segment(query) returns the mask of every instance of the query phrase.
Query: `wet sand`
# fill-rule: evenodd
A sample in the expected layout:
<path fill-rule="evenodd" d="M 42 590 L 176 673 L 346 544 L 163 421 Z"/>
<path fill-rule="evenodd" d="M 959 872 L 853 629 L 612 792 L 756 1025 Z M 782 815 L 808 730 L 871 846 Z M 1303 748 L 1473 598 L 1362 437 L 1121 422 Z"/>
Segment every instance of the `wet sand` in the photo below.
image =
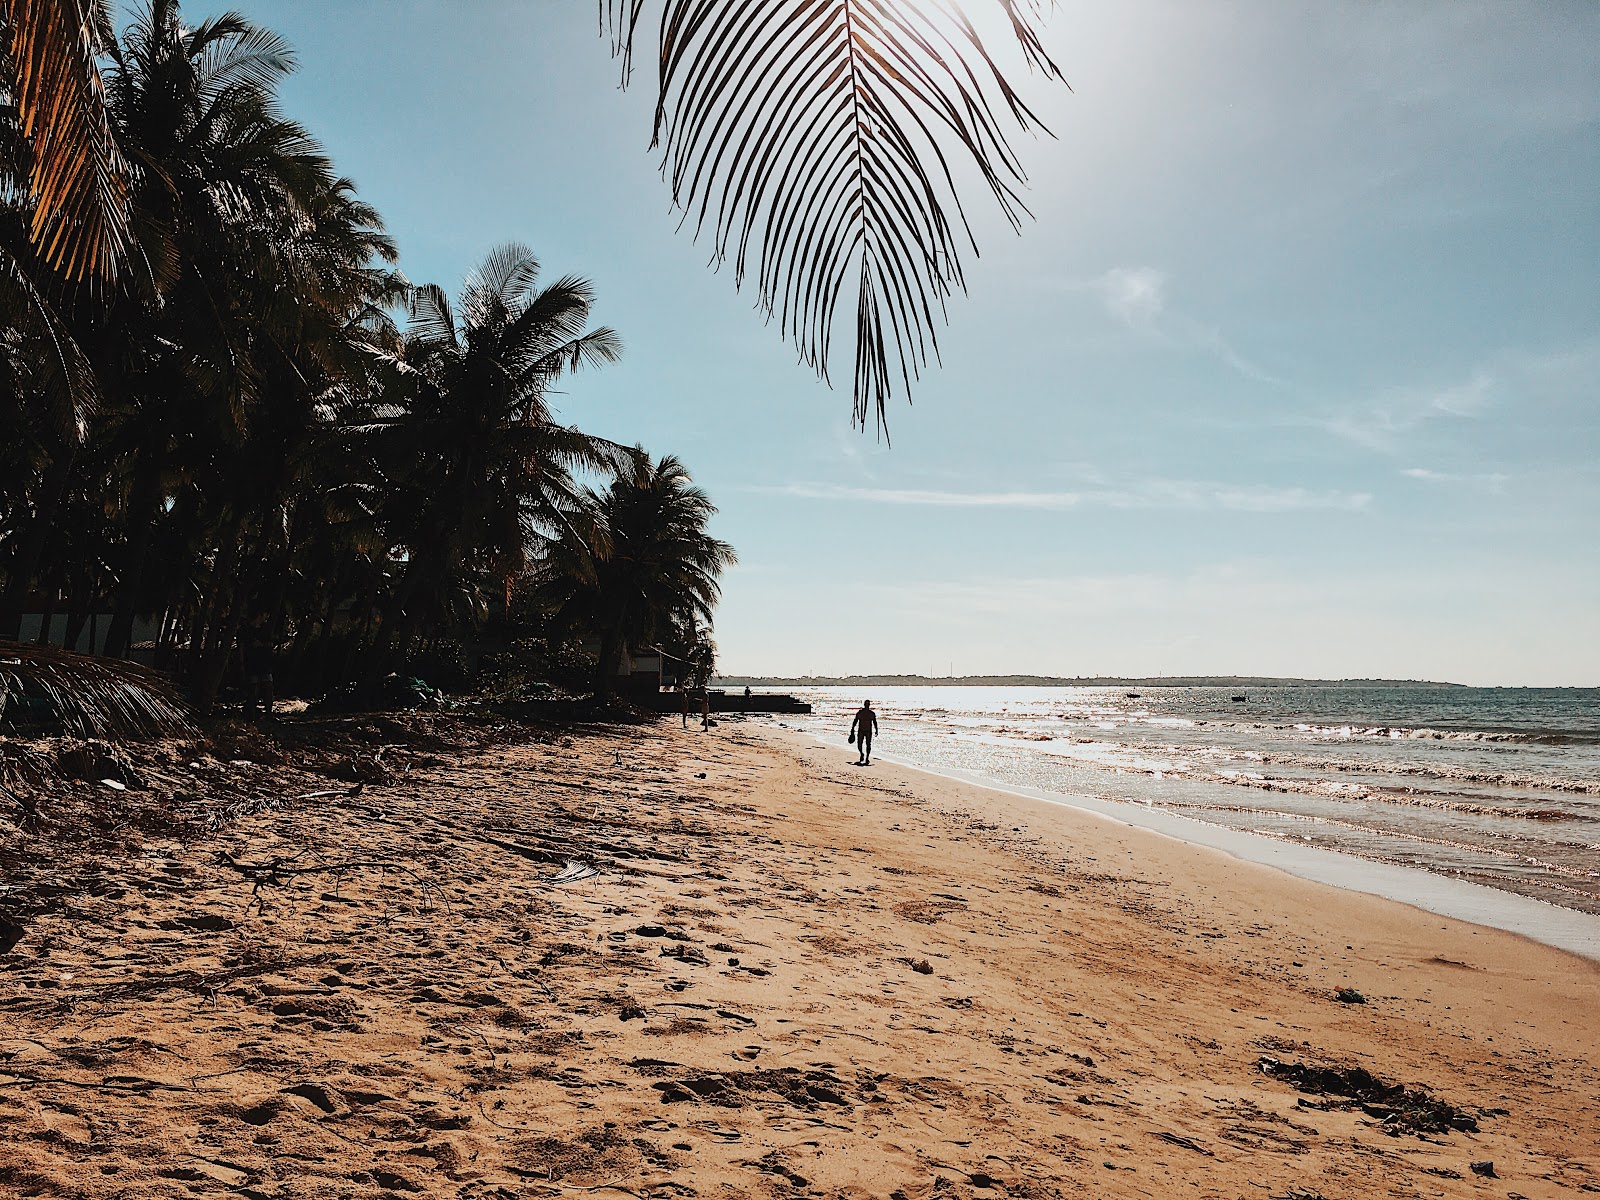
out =
<path fill-rule="evenodd" d="M 663 725 L 419 758 L 394 782 L 247 815 L 200 842 L 149 841 L 140 852 L 98 863 L 97 887 L 33 923 L 0 974 L 0 1194 L 85 1197 L 982 1196 L 1577 1196 L 1600 1188 L 1600 965 L 1512 936 L 1307 881 L 1090 815 L 882 764 L 854 769 L 846 747 L 817 747 L 768 723 L 722 723 L 707 735 Z M 1364 1069 L 1413 1093 L 1352 1103 L 1265 1073 L 1261 1061 Z M 1389 1115 L 1398 1109 L 1479 1126 L 1419 1129 Z M 1417 1088 L 1452 1107 L 1426 1110 Z"/>

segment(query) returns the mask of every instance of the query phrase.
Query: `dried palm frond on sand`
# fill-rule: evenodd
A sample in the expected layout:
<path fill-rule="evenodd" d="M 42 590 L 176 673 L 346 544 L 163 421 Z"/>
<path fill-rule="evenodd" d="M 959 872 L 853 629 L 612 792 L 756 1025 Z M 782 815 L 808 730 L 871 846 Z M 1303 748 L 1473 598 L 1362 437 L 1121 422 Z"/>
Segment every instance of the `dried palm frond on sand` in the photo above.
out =
<path fill-rule="evenodd" d="M 37 715 L 62 724 L 68 732 L 81 737 L 140 739 L 194 734 L 188 712 L 168 681 L 155 672 L 125 661 L 98 659 L 47 646 L 0 642 L 0 734 Z"/>

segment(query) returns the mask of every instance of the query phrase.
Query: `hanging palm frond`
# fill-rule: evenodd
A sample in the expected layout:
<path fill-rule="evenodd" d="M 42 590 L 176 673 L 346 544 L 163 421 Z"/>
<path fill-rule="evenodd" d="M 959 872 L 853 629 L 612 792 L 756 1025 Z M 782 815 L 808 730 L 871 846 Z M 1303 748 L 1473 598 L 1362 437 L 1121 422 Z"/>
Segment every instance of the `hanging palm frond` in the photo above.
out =
<path fill-rule="evenodd" d="M 185 708 L 163 677 L 125 661 L 92 658 L 51 647 L 0 642 L 0 730 L 36 723 L 59 723 L 75 735 L 87 738 L 144 738 L 191 735 L 194 731 Z"/>
<path fill-rule="evenodd" d="M 888 397 L 910 386 L 933 355 L 947 296 L 964 285 L 961 252 L 978 251 L 958 193 L 957 174 L 973 170 L 1015 228 L 1027 211 L 1017 192 L 1025 175 L 1006 138 L 1009 128 L 1042 129 L 956 0 L 600 0 L 602 20 L 627 76 L 646 12 L 660 10 L 658 94 L 652 147 L 659 147 L 674 203 L 698 233 L 709 232 L 716 264 L 732 259 L 736 286 L 753 276 L 758 306 L 825 381 L 829 378 L 833 329 L 853 289 L 855 301 L 854 420 L 864 426 L 870 413 L 884 432 Z M 1000 7 L 1028 65 L 1055 80 L 1062 76 L 1039 42 L 1040 0 L 985 0 Z"/>
<path fill-rule="evenodd" d="M 108 0 L 0 0 L 13 100 L 31 155 L 27 180 L 35 203 L 32 234 L 41 256 L 69 280 L 105 282 L 115 277 L 131 239 L 127 166 L 118 148 L 107 112 L 98 59 L 111 41 Z"/>

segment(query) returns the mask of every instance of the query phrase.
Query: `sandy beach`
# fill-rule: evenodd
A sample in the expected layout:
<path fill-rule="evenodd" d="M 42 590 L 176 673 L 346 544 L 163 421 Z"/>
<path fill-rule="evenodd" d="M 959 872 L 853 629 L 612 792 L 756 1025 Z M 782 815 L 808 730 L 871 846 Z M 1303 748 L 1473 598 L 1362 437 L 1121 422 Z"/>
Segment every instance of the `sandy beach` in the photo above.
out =
<path fill-rule="evenodd" d="M 265 807 L 188 842 L 150 835 L 121 857 L 76 863 L 72 898 L 32 922 L 0 973 L 0 1195 L 53 1197 L 1036 1196 L 1168 1197 L 1573 1196 L 1600 1188 L 1600 965 L 1500 932 L 1306 881 L 1113 822 L 885 764 L 854 769 L 846 746 L 821 747 L 769 722 L 724 721 L 708 733 L 661 725 L 487 739 L 460 754 L 395 747 L 384 784 L 333 785 L 292 764 L 204 761 L 203 768 L 317 797 Z"/>

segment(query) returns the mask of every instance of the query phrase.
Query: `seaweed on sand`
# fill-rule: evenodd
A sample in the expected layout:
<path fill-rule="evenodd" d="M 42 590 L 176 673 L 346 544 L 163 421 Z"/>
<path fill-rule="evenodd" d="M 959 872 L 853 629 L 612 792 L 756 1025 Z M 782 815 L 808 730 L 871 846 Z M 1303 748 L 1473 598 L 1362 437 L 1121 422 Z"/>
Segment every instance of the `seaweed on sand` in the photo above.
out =
<path fill-rule="evenodd" d="M 1303 1092 L 1337 1098 L 1343 1102 L 1340 1107 L 1358 1107 L 1366 1114 L 1380 1119 L 1385 1131 L 1397 1136 L 1402 1133 L 1478 1132 L 1478 1119 L 1466 1111 L 1434 1097 L 1425 1090 L 1387 1083 L 1360 1067 L 1339 1068 L 1288 1062 L 1264 1056 L 1259 1061 L 1260 1070 L 1269 1075 L 1287 1081 Z"/>

